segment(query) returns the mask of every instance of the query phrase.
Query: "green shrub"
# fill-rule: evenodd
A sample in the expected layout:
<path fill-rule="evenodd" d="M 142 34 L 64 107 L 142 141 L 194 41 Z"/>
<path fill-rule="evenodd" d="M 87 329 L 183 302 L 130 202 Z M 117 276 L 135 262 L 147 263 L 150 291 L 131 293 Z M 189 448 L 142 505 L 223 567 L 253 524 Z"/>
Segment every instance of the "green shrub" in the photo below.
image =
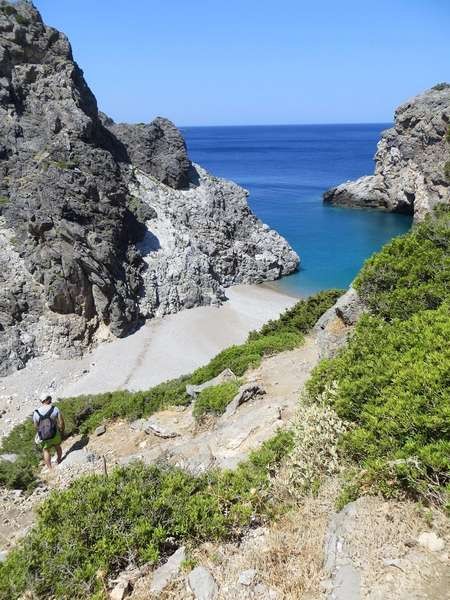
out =
<path fill-rule="evenodd" d="M 419 310 L 438 308 L 450 295 L 450 206 L 441 206 L 422 223 L 418 224 L 406 235 L 396 238 L 366 262 L 354 284 L 365 304 L 375 313 L 388 320 L 396 318 L 406 319 Z"/>
<path fill-rule="evenodd" d="M 198 419 L 206 414 L 210 414 L 219 415 L 224 413 L 227 406 L 236 394 L 239 388 L 239 383 L 235 381 L 231 381 L 204 389 L 197 397 L 194 403 L 193 410 L 194 417 Z"/>
<path fill-rule="evenodd" d="M 9 198 L 5 196 L 0 196 L 0 206 L 8 204 L 9 200 Z"/>
<path fill-rule="evenodd" d="M 104 579 L 118 573 L 129 564 L 156 563 L 160 557 L 169 553 L 186 541 L 216 540 L 238 534 L 240 529 L 271 511 L 269 493 L 270 477 L 292 446 L 292 435 L 286 432 L 280 432 L 234 471 L 214 472 L 195 477 L 175 468 L 165 469 L 137 464 L 116 470 L 108 477 L 93 475 L 78 480 L 66 491 L 56 491 L 39 507 L 36 526 L 0 567 L 0 598 L 17 599 L 26 589 L 40 598 L 85 598 L 101 592 Z M 103 578 L 98 577 L 99 572 L 103 572 Z"/>
<path fill-rule="evenodd" d="M 314 325 L 323 313 L 331 307 L 344 292 L 344 290 L 334 289 L 320 292 L 306 299 L 299 301 L 296 305 L 291 308 L 286 310 L 278 319 L 270 321 L 266 324 L 258 331 L 254 331 L 249 334 L 249 342 L 268 335 L 277 334 L 281 332 L 307 333 Z"/>
<path fill-rule="evenodd" d="M 417 313 L 408 320 L 388 323 L 378 317 L 366 315 L 361 318 L 347 348 L 335 359 L 324 361 L 315 369 L 307 387 L 310 398 L 314 398 L 323 393 L 327 386 L 335 386 L 332 405 L 340 417 L 355 424 L 342 438 L 343 449 L 356 461 L 366 467 L 402 459 L 417 458 L 424 467 L 428 477 L 444 486 L 448 479 L 450 464 L 450 344 L 450 309 L 447 303 L 436 310 Z M 417 481 L 416 490 L 419 494 L 421 484 Z"/>
<path fill-rule="evenodd" d="M 0 9 L 3 13 L 9 16 L 12 15 L 16 15 L 17 13 L 17 11 L 15 7 L 9 4 L 8 4 L 0 6 Z"/>

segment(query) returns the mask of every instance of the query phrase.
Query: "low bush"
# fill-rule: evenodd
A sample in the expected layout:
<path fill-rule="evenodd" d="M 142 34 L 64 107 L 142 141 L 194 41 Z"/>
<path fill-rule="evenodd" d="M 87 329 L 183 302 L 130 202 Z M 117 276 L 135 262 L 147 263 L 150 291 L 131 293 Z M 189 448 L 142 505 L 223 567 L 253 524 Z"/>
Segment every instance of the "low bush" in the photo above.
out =
<path fill-rule="evenodd" d="M 249 341 L 255 340 L 265 336 L 282 332 L 307 333 L 314 325 L 323 313 L 331 307 L 344 292 L 345 290 L 335 289 L 323 291 L 300 301 L 291 308 L 286 310 L 277 320 L 271 320 L 258 331 L 254 331 L 249 334 Z"/>
<path fill-rule="evenodd" d="M 73 599 L 90 597 L 103 598 L 104 582 L 130 564 L 154 563 L 183 543 L 189 541 L 216 540 L 238 534 L 240 528 L 270 513 L 271 509 L 268 491 L 271 478 L 283 458 L 292 446 L 292 435 L 281 431 L 234 471 L 214 472 L 195 477 L 175 468 L 146 467 L 139 463 L 115 470 L 109 477 L 93 475 L 77 480 L 68 490 L 55 492 L 39 507 L 36 526 L 0 567 L 0 598 L 9 600 L 17 598 L 27 590 L 39 598 Z"/>
<path fill-rule="evenodd" d="M 302 343 L 303 337 L 300 333 L 291 331 L 282 331 L 276 333 L 262 336 L 256 339 L 250 340 L 241 345 L 234 345 L 224 350 L 211 360 L 207 365 L 196 370 L 190 378 L 190 383 L 195 384 L 199 384 L 209 380 L 215 377 L 227 368 L 231 369 L 235 375 L 239 376 L 243 375 L 248 368 L 253 368 L 258 366 L 264 356 L 271 355 L 287 350 L 291 350 Z"/>
<path fill-rule="evenodd" d="M 195 400 L 193 408 L 193 414 L 196 419 L 198 419 L 207 414 L 219 415 L 224 413 L 227 406 L 236 394 L 239 388 L 239 383 L 235 381 L 231 381 L 211 387 L 205 389 L 199 394 Z"/>
<path fill-rule="evenodd" d="M 330 386 L 335 386 L 335 392 L 330 403 L 342 419 L 352 422 L 354 426 L 342 437 L 342 446 L 345 452 L 359 464 L 378 472 L 388 464 L 397 464 L 397 472 L 408 470 L 408 489 L 422 495 L 428 479 L 443 487 L 448 483 L 450 468 L 450 347 L 450 331 L 449 304 L 444 304 L 437 310 L 421 311 L 405 321 L 386 322 L 374 315 L 366 315 L 361 318 L 347 348 L 336 358 L 324 361 L 315 369 L 307 387 L 310 398 L 314 399 Z M 422 467 L 415 470 L 417 477 L 421 469 L 427 476 L 415 479 L 411 475 L 411 459 L 416 459 Z"/>
<path fill-rule="evenodd" d="M 438 308 L 450 295 L 450 206 L 440 206 L 435 212 L 427 217 L 424 222 L 416 225 L 411 232 L 396 238 L 366 262 L 354 284 L 365 304 L 375 313 L 381 317 L 390 320 L 395 318 L 406 319 L 420 310 Z"/>
<path fill-rule="evenodd" d="M 344 423 L 338 416 L 332 407 L 326 404 L 327 400 L 333 397 L 334 392 L 333 388 L 325 388 L 320 402 L 308 404 L 302 402 L 298 408 L 293 426 L 293 449 L 287 461 L 285 472 L 285 484 L 289 493 L 294 496 L 310 491 L 319 486 L 323 476 L 332 474 L 338 471 L 339 464 L 338 443 L 346 428 Z"/>

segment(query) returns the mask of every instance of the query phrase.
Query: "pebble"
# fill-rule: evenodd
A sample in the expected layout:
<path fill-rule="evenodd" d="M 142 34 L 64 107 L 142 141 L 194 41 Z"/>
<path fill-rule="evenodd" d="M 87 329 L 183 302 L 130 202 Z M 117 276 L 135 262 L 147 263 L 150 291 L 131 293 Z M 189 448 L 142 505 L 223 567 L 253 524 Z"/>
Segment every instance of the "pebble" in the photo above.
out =
<path fill-rule="evenodd" d="M 96 436 L 100 436 L 104 434 L 106 431 L 106 427 L 103 425 L 101 425 L 95 429 L 94 433 Z"/>
<path fill-rule="evenodd" d="M 444 540 L 438 537 L 435 532 L 423 532 L 418 536 L 417 541 L 421 546 L 433 552 L 437 552 L 443 550 L 445 546 Z"/>
<path fill-rule="evenodd" d="M 239 583 L 242 585 L 247 586 L 251 586 L 255 581 L 257 575 L 257 571 L 254 569 L 249 569 L 240 573 L 239 578 Z"/>

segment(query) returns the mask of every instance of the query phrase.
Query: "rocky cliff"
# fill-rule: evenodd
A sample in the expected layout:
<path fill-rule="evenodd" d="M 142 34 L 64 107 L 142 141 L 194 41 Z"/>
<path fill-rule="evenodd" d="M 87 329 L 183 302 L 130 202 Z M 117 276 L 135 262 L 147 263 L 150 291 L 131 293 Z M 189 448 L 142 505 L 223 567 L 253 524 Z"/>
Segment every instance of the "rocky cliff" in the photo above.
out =
<path fill-rule="evenodd" d="M 373 208 L 402 213 L 412 214 L 419 220 L 437 204 L 449 202 L 449 176 L 446 165 L 450 158 L 450 146 L 446 140 L 450 119 L 450 84 L 440 84 L 402 105 L 396 110 L 394 127 L 383 132 L 375 157 L 376 166 L 374 175 L 362 177 L 358 180 L 344 183 L 324 193 L 324 202 L 340 206 L 364 208 Z"/>
<path fill-rule="evenodd" d="M 181 134 L 169 120 L 158 118 L 148 125 L 117 125 L 98 111 L 96 100 L 73 58 L 69 42 L 63 34 L 45 25 L 32 3 L 23 1 L 14 4 L 2 1 L 0 9 L 0 375 L 23 366 L 30 357 L 47 352 L 69 357 L 80 353 L 94 341 L 98 333 L 124 336 L 144 318 L 223 299 L 225 285 L 274 279 L 297 268 L 299 260 L 286 241 L 255 218 L 246 204 L 246 192 L 237 186 L 215 178 L 190 163 Z"/>

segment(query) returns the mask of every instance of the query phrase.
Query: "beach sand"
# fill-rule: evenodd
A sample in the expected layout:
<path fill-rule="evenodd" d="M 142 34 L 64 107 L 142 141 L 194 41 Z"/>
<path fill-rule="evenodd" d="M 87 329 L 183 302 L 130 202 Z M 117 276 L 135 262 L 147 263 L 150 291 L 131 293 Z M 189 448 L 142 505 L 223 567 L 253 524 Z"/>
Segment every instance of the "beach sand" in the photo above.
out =
<path fill-rule="evenodd" d="M 249 332 L 260 327 L 269 320 L 278 317 L 280 313 L 297 302 L 298 298 L 283 294 L 266 285 L 234 286 L 226 290 L 229 300 L 221 306 L 197 307 L 158 319 L 150 320 L 135 333 L 125 338 L 102 344 L 81 359 L 64 360 L 55 358 L 43 357 L 31 360 L 26 368 L 0 380 L 0 413 L 3 409 L 7 411 L 0 420 L 0 436 L 5 434 L 18 422 L 22 421 L 30 414 L 36 403 L 36 398 L 41 392 L 49 390 L 55 398 L 125 389 L 135 391 L 149 388 L 159 383 L 191 372 L 208 361 L 219 352 L 230 345 L 244 342 Z"/>

